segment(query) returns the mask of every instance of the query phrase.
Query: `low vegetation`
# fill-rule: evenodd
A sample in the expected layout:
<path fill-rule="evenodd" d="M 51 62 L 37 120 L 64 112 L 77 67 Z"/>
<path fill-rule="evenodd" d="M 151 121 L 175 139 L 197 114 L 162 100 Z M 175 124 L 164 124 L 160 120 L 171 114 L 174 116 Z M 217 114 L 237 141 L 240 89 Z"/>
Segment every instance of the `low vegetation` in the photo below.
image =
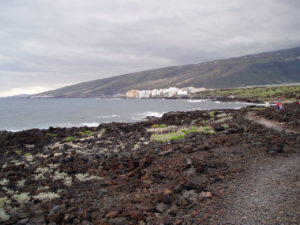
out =
<path fill-rule="evenodd" d="M 223 97 L 236 98 L 260 99 L 266 101 L 275 101 L 279 98 L 283 98 L 281 99 L 286 100 L 292 101 L 300 99 L 300 85 L 293 85 L 291 86 L 278 86 L 258 87 L 248 88 L 228 89 L 210 90 L 194 94 L 194 96 L 213 98 Z"/>
<path fill-rule="evenodd" d="M 75 176 L 77 180 L 82 182 L 91 180 L 104 179 L 98 176 L 92 175 L 91 175 L 87 173 L 85 174 L 76 174 Z"/>
<path fill-rule="evenodd" d="M 49 137 L 53 137 L 51 138 L 57 137 L 57 134 L 53 133 L 47 133 L 45 134 Z"/>
<path fill-rule="evenodd" d="M 56 193 L 52 192 L 42 192 L 37 195 L 33 196 L 34 199 L 37 199 L 43 201 L 50 201 L 52 200 L 60 197 L 60 195 Z"/>
<path fill-rule="evenodd" d="M 75 141 L 76 140 L 75 137 L 70 136 L 65 138 L 64 137 L 64 141 L 69 142 Z"/>
<path fill-rule="evenodd" d="M 94 134 L 95 133 L 89 130 L 85 130 L 87 131 L 81 131 L 77 133 L 81 136 L 90 136 Z"/>
<path fill-rule="evenodd" d="M 192 133 L 201 133 L 210 135 L 215 133 L 215 131 L 210 127 L 199 127 L 194 126 L 184 129 L 183 128 L 176 131 L 167 133 L 159 134 L 156 133 L 151 135 L 151 140 L 153 141 L 162 142 L 166 142 L 176 140 L 184 139 L 186 135 L 188 135 Z"/>
<path fill-rule="evenodd" d="M 167 125 L 163 124 L 156 124 L 152 125 L 152 128 L 167 128 Z"/>

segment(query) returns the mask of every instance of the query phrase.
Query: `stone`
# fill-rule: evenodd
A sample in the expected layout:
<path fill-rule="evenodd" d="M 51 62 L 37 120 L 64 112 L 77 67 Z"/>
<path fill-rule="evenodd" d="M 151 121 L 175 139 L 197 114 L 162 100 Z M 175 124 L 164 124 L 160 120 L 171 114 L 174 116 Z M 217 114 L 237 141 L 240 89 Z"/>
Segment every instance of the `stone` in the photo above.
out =
<path fill-rule="evenodd" d="M 119 212 L 117 211 L 112 211 L 108 213 L 107 213 L 105 217 L 108 218 L 114 218 L 118 216 Z"/>
<path fill-rule="evenodd" d="M 58 224 L 54 222 L 50 222 L 50 223 L 47 224 L 49 225 L 56 225 Z"/>
<path fill-rule="evenodd" d="M 129 213 L 130 217 L 135 220 L 142 220 L 143 219 L 143 215 L 140 211 L 136 210 L 130 210 Z"/>
<path fill-rule="evenodd" d="M 188 189 L 202 189 L 203 187 L 203 180 L 196 174 L 196 170 L 195 168 L 191 168 L 193 169 L 189 169 L 186 173 L 186 177 L 185 178 L 186 182 L 183 185 Z"/>
<path fill-rule="evenodd" d="M 17 224 L 21 225 L 22 224 L 26 224 L 27 223 L 29 219 L 27 218 L 23 218 L 25 219 L 19 220 Z"/>
<path fill-rule="evenodd" d="M 63 205 L 56 205 L 50 209 L 47 218 L 50 221 L 54 221 L 58 223 L 60 223 L 64 216 L 63 213 L 64 215 L 65 206 Z"/>
<path fill-rule="evenodd" d="M 201 199 L 205 199 L 212 198 L 212 196 L 213 196 L 211 192 L 202 192 L 199 194 L 199 198 Z"/>
<path fill-rule="evenodd" d="M 93 223 L 94 222 L 102 218 L 102 214 L 101 216 L 100 212 L 96 211 L 94 211 L 91 213 L 91 218 Z"/>
<path fill-rule="evenodd" d="M 127 224 L 127 219 L 123 217 L 119 217 L 119 218 L 110 219 L 109 222 L 114 225 L 122 225 Z"/>
<path fill-rule="evenodd" d="M 182 195 L 182 198 L 191 202 L 197 202 L 198 198 L 198 194 L 194 191 L 196 190 L 192 190 L 188 191 L 184 191 Z"/>
<path fill-rule="evenodd" d="M 45 223 L 45 219 L 44 216 L 40 215 L 42 216 L 37 216 L 30 219 L 30 223 L 41 225 L 47 224 Z"/>
<path fill-rule="evenodd" d="M 166 204 L 162 203 L 158 203 L 156 206 L 156 210 L 161 213 L 167 210 L 168 208 L 168 206 Z"/>

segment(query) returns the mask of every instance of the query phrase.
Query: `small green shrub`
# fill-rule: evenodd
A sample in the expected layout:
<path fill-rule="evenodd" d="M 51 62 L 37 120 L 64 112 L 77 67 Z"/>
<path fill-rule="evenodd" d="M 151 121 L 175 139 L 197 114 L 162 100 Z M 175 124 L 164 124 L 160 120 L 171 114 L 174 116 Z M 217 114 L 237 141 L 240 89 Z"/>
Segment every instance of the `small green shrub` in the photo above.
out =
<path fill-rule="evenodd" d="M 94 132 L 90 131 L 91 130 L 85 130 L 87 131 L 82 131 L 78 132 L 79 135 L 84 136 L 89 136 L 93 135 Z"/>
<path fill-rule="evenodd" d="M 22 153 L 22 150 L 15 150 L 15 153 L 19 155 L 23 154 Z"/>
<path fill-rule="evenodd" d="M 214 117 L 215 113 L 214 111 L 210 111 L 209 114 L 210 117 Z"/>
<path fill-rule="evenodd" d="M 229 125 L 227 124 L 222 124 L 224 125 L 220 125 L 225 129 L 228 129 L 229 127 Z"/>
<path fill-rule="evenodd" d="M 51 137 L 53 138 L 59 136 L 57 134 L 53 133 L 46 133 L 46 136 Z"/>
<path fill-rule="evenodd" d="M 206 130 L 202 132 L 205 134 L 209 134 L 210 135 L 215 134 L 215 131 L 213 130 Z"/>
<path fill-rule="evenodd" d="M 159 128 L 167 128 L 167 125 L 163 124 L 161 124 L 160 123 Z"/>
<path fill-rule="evenodd" d="M 152 128 L 167 128 L 167 125 L 165 124 L 156 124 L 152 125 Z"/>
<path fill-rule="evenodd" d="M 172 140 L 180 140 L 185 138 L 185 135 L 176 135 L 174 136 L 173 136 L 169 139 Z"/>
<path fill-rule="evenodd" d="M 71 136 L 67 137 L 64 139 L 64 141 L 69 142 L 75 141 L 75 138 Z"/>

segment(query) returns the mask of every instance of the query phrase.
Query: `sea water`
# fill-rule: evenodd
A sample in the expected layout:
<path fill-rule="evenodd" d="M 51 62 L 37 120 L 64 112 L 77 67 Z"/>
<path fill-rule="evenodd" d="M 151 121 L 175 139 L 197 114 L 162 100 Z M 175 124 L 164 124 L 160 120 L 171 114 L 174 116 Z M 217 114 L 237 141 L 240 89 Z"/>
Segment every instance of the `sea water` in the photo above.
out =
<path fill-rule="evenodd" d="M 148 116 L 152 116 L 161 117 L 164 113 L 172 111 L 188 111 L 197 110 L 220 109 L 235 109 L 243 107 L 247 105 L 246 103 L 209 101 L 203 100 L 183 100 L 145 99 L 118 99 L 72 98 L 57 99 L 53 98 L 37 99 L 13 99 L 5 98 L 0 100 L 0 130 L 16 131 L 36 128 L 45 129 L 51 127 L 95 126 L 97 126 L 101 123 L 116 122 L 134 122 L 143 120 Z"/>

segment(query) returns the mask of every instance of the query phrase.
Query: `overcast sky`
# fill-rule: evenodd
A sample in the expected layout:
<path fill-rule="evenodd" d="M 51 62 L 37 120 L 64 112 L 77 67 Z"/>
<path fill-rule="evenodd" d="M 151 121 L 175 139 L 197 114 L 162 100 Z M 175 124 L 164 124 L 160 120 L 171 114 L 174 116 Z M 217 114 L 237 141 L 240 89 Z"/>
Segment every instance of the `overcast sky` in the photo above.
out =
<path fill-rule="evenodd" d="M 217 59 L 275 50 L 300 46 L 300 0 L 294 0 L 170 0 L 0 0 L 0 96 L 4 96 L 25 93 L 36 93 L 80 82 L 165 66 L 195 63 Z"/>

